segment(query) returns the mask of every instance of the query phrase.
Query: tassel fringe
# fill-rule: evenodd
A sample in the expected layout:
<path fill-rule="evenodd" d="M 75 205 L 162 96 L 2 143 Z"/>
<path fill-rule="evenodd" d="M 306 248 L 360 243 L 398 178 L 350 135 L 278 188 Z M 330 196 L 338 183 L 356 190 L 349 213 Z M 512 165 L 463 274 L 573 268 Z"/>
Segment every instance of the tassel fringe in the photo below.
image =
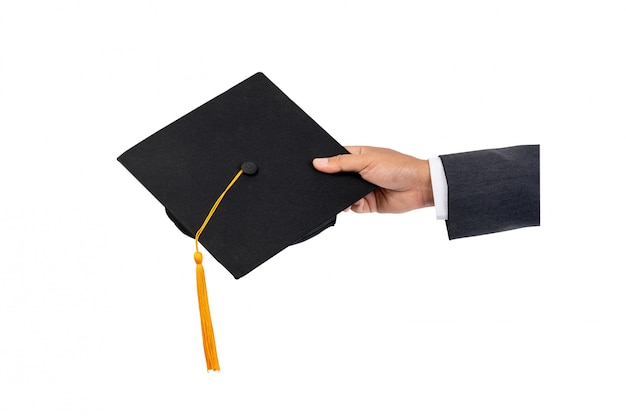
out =
<path fill-rule="evenodd" d="M 199 251 L 194 254 L 194 259 L 196 263 L 196 271 L 197 289 L 200 315 L 203 341 L 204 350 L 207 368 L 207 371 L 213 370 L 218 371 L 220 370 L 215 341 L 207 293 L 204 269 L 202 263 L 202 255 Z"/>

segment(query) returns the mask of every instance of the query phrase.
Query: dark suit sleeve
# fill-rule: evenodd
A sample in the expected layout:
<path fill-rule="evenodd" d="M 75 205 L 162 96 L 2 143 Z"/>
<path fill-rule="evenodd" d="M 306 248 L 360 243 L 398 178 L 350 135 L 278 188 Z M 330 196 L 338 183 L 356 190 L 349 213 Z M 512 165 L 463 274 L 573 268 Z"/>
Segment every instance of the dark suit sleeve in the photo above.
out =
<path fill-rule="evenodd" d="M 440 156 L 444 169 L 448 186 L 448 219 L 446 223 L 450 239 L 472 236 L 531 226 L 538 226 L 540 222 L 540 182 L 539 161 L 540 149 L 538 144 L 469 152 Z"/>

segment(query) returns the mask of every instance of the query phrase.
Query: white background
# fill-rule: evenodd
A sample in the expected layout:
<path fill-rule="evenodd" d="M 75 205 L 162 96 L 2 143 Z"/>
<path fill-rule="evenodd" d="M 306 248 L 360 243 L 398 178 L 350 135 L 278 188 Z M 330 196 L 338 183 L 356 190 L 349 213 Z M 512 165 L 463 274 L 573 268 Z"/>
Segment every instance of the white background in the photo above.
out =
<path fill-rule="evenodd" d="M 626 274 L 623 267 L 624 203 L 623 142 L 626 137 L 626 7 L 623 1 L 314 1 L 0 1 L 0 415 L 262 414 L 285 415 L 353 414 L 428 415 L 626 415 Z M 286 250 L 238 282 L 208 256 L 205 264 L 222 372 L 206 374 L 198 321 L 192 241 L 178 232 L 154 198 L 116 161 L 117 155 L 162 127 L 256 72 L 262 71 L 342 144 L 386 146 L 420 157 L 517 144 L 541 144 L 542 226 L 451 242 L 432 208 L 401 215 L 340 214 L 337 225 L 308 242 Z"/>

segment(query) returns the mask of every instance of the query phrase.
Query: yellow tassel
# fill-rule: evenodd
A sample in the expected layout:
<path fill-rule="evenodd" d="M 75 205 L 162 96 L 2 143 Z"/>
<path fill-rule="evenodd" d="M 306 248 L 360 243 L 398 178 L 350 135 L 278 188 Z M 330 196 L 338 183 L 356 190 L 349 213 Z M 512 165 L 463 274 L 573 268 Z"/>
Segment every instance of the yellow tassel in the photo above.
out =
<path fill-rule="evenodd" d="M 194 255 L 194 259 L 196 263 L 196 271 L 197 289 L 202 332 L 204 350 L 207 368 L 207 371 L 212 370 L 219 371 L 220 369 L 217 353 L 207 293 L 204 269 L 202 263 L 202 255 L 199 251 L 199 238 L 225 195 L 243 173 L 240 169 L 233 179 L 218 198 L 209 212 L 200 228 L 197 232 L 195 238 L 195 243 L 196 251 Z"/>
<path fill-rule="evenodd" d="M 207 371 L 212 370 L 219 371 L 220 369 L 217 353 L 213 329 L 207 294 L 204 270 L 202 263 L 202 255 L 199 251 L 194 254 L 194 259 L 196 263 L 196 269 L 197 289 L 200 315 L 203 341 L 206 363 L 207 367 Z"/>

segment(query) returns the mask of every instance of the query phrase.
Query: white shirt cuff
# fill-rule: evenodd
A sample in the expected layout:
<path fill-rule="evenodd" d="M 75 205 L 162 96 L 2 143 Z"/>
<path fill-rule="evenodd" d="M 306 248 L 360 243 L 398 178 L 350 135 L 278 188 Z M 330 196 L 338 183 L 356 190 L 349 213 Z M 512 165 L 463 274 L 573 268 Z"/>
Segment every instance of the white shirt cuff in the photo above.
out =
<path fill-rule="evenodd" d="M 448 187 L 444 169 L 441 159 L 438 157 L 429 159 L 430 170 L 436 216 L 437 220 L 448 220 Z"/>

